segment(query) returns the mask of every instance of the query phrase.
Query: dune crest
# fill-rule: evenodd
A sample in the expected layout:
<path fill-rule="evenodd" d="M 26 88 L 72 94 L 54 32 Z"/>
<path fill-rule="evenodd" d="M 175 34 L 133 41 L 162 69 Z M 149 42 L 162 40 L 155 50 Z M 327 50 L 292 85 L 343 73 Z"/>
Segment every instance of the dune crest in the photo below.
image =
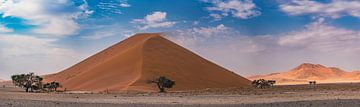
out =
<path fill-rule="evenodd" d="M 249 79 L 253 80 L 262 78 L 265 79 L 276 80 L 278 85 L 279 84 L 307 84 L 309 80 L 310 81 L 316 81 L 319 83 L 328 83 L 349 82 L 360 82 L 360 72 L 347 72 L 339 68 L 333 67 L 328 67 L 318 64 L 304 63 L 294 68 L 289 71 L 285 72 L 268 74 L 269 75 L 258 75 L 249 77 Z"/>
<path fill-rule="evenodd" d="M 215 64 L 170 41 L 160 36 L 162 34 L 152 33 L 153 34 L 145 33 L 143 34 L 137 34 L 96 54 L 77 64 L 61 72 L 45 76 L 45 81 L 58 81 L 62 83 L 63 87 L 68 90 L 85 91 L 102 91 L 106 90 L 115 91 L 129 90 L 146 91 L 156 91 L 157 89 L 155 84 L 148 84 L 147 82 L 161 76 L 165 76 L 177 82 L 176 85 L 172 90 L 176 91 L 183 90 L 190 90 L 210 88 L 242 87 L 246 87 L 250 86 L 250 80 L 246 79 Z"/>

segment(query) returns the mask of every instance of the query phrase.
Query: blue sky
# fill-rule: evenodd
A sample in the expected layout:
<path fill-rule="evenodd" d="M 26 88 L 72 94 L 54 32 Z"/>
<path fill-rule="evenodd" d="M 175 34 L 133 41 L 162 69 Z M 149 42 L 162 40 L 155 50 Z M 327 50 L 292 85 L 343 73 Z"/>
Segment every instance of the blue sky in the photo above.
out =
<path fill-rule="evenodd" d="M 35 72 L 41 74 L 46 74 L 60 71 L 107 47 L 124 39 L 136 33 L 145 32 L 165 32 L 164 36 L 173 41 L 214 62 L 240 74 L 247 76 L 266 73 L 286 71 L 304 62 L 317 63 L 329 66 L 335 66 L 348 71 L 360 70 L 360 33 L 360 1 L 352 0 L 234 0 L 113 0 L 0 0 L 0 38 L 0 78 L 9 78 L 9 75 L 18 73 Z"/>

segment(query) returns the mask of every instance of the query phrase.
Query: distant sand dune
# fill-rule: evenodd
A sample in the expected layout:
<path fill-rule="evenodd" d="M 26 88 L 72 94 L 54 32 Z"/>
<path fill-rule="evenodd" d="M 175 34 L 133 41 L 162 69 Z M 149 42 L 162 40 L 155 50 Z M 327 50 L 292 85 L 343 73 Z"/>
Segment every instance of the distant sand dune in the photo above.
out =
<path fill-rule="evenodd" d="M 103 91 L 107 90 L 112 91 L 133 90 L 140 91 L 156 91 L 157 89 L 154 84 L 147 84 L 148 81 L 161 76 L 165 76 L 176 81 L 176 86 L 171 90 L 175 91 L 184 90 L 190 90 L 210 88 L 242 87 L 246 87 L 250 86 L 250 80 L 242 77 L 201 57 L 178 45 L 160 36 L 162 34 L 138 34 L 114 45 L 107 49 L 61 72 L 45 76 L 45 81 L 58 81 L 62 83 L 63 87 L 68 90 L 85 91 Z"/>
<path fill-rule="evenodd" d="M 305 63 L 287 72 L 275 73 L 270 74 L 266 75 L 258 75 L 250 77 L 248 78 L 252 80 L 263 78 L 263 79 L 267 79 L 276 80 L 278 85 L 279 84 L 308 84 L 308 81 L 317 81 L 317 83 L 329 83 L 350 82 L 360 82 L 360 72 L 356 71 L 352 72 L 347 72 L 338 68 L 334 67 L 326 67 L 322 65 L 318 64 L 315 64 Z"/>

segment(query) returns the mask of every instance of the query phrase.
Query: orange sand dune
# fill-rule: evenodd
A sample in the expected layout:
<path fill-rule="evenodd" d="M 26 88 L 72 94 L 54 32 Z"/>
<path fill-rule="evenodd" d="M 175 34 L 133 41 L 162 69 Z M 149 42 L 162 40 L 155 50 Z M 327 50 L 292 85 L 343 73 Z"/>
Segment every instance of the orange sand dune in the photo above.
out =
<path fill-rule="evenodd" d="M 137 34 L 125 40 L 106 49 L 99 53 L 94 55 L 79 63 L 61 72 L 54 74 L 45 76 L 45 81 L 58 81 L 62 83 L 63 87 L 68 90 L 85 91 L 102 91 L 106 90 L 115 91 L 129 90 L 148 91 L 153 91 L 157 90 L 156 85 L 147 83 L 148 81 L 161 76 L 165 76 L 177 82 L 176 85 L 172 90 L 176 91 L 183 90 L 190 90 L 210 88 L 242 87 L 250 86 L 250 81 L 211 62 L 168 40 L 160 36 L 160 34 Z"/>
<path fill-rule="evenodd" d="M 310 81 L 316 81 L 319 83 L 327 83 L 348 82 L 360 82 L 360 72 L 347 72 L 335 67 L 326 67 L 322 65 L 318 64 L 315 64 L 305 63 L 287 72 L 278 73 L 274 73 L 266 75 L 260 75 L 249 77 L 249 79 L 253 80 L 262 78 L 265 79 L 276 80 L 278 85 L 279 84 L 307 84 L 309 80 Z"/>

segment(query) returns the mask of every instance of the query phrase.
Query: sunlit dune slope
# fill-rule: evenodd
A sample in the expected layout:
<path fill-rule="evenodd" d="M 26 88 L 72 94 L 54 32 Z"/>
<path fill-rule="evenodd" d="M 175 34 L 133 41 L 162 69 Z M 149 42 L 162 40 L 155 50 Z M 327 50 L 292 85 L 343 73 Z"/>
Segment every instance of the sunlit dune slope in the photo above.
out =
<path fill-rule="evenodd" d="M 135 35 L 98 53 L 79 63 L 61 72 L 44 77 L 46 81 L 58 81 L 62 83 L 63 87 L 68 90 L 87 91 L 102 91 L 106 90 L 113 91 L 131 90 L 144 91 L 155 91 L 157 89 L 155 84 L 148 84 L 147 82 L 161 76 L 165 76 L 177 82 L 172 91 L 186 90 L 190 90 L 210 88 L 242 87 L 246 87 L 250 86 L 250 81 L 211 62 L 170 41 L 160 36 L 162 34 L 152 33 L 154 34 L 145 33 Z"/>

